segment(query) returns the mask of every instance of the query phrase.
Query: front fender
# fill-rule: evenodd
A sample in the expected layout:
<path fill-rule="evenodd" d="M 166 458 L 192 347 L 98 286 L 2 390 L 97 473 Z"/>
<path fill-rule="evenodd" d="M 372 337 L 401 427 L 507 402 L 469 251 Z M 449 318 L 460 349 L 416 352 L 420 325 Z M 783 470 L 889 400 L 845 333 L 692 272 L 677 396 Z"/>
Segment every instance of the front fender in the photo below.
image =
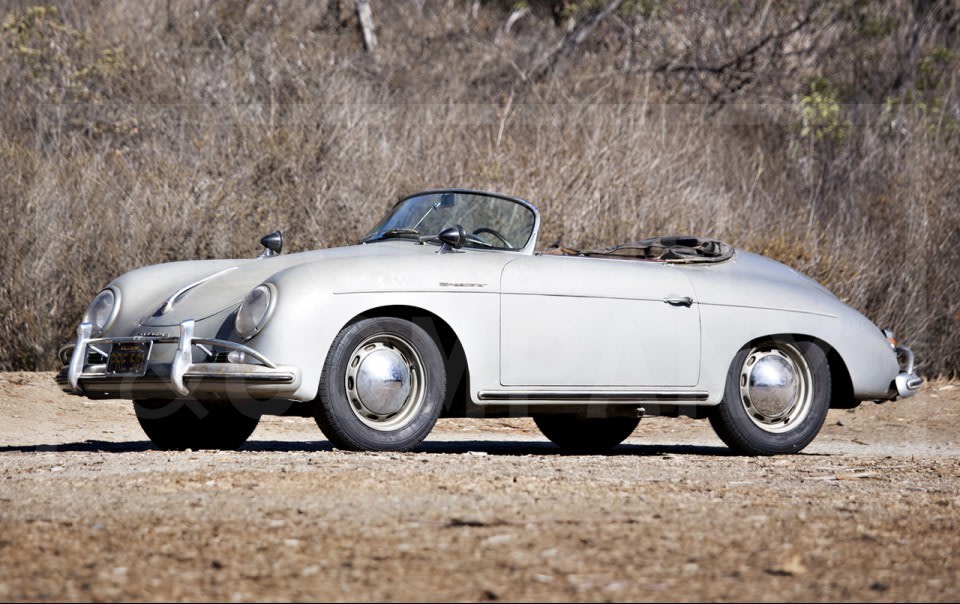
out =
<path fill-rule="evenodd" d="M 499 356 L 498 334 L 495 327 L 499 325 L 499 274 L 504 263 L 482 258 L 464 263 L 470 270 L 430 275 L 425 272 L 411 276 L 386 258 L 377 267 L 359 266 L 353 262 L 327 262 L 322 265 L 297 267 L 285 270 L 268 279 L 277 289 L 277 304 L 273 315 L 264 329 L 247 343 L 276 362 L 301 367 L 302 383 L 294 398 L 302 401 L 313 400 L 316 396 L 324 363 L 337 334 L 356 317 L 384 307 L 397 306 L 419 309 L 440 318 L 449 325 L 461 343 L 470 372 L 473 392 L 498 386 Z M 464 287 L 464 274 L 470 274 L 471 285 L 489 284 L 485 287 Z"/>

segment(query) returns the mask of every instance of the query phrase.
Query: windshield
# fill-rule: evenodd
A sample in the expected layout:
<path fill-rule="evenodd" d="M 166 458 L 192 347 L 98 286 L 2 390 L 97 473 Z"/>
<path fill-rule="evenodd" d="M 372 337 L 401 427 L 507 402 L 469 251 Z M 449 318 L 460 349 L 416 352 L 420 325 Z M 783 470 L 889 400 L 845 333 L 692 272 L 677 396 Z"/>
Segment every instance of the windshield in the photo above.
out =
<path fill-rule="evenodd" d="M 424 193 L 402 200 L 383 221 L 361 240 L 362 243 L 393 238 L 415 238 L 428 241 L 436 241 L 436 235 L 445 229 L 458 224 L 462 226 L 468 235 L 464 246 L 482 249 L 522 250 L 533 233 L 536 218 L 533 210 L 519 202 L 483 193 L 453 191 Z"/>

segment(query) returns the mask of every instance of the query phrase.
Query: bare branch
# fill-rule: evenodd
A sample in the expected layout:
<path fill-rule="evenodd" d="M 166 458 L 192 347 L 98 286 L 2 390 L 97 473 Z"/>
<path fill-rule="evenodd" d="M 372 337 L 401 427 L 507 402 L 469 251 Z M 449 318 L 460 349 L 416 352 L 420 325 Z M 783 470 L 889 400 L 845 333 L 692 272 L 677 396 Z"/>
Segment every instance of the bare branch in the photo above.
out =
<path fill-rule="evenodd" d="M 722 74 L 733 68 L 740 68 L 755 55 L 773 42 L 778 42 L 798 32 L 811 22 L 812 14 L 808 13 L 795 24 L 786 30 L 778 31 L 769 33 L 743 52 L 723 63 L 716 65 L 690 64 L 680 64 L 664 62 L 645 69 L 657 73 L 676 73 L 680 72 Z"/>
<path fill-rule="evenodd" d="M 576 29 L 559 44 L 538 61 L 531 71 L 531 78 L 535 80 L 541 79 L 551 71 L 559 59 L 568 55 L 576 46 L 584 41 L 596 27 L 623 4 L 624 0 L 611 0 L 606 6 L 589 20 Z"/>
<path fill-rule="evenodd" d="M 366 50 L 377 59 L 377 49 L 378 45 L 372 13 L 368 0 L 355 0 L 356 8 L 362 31 Z"/>

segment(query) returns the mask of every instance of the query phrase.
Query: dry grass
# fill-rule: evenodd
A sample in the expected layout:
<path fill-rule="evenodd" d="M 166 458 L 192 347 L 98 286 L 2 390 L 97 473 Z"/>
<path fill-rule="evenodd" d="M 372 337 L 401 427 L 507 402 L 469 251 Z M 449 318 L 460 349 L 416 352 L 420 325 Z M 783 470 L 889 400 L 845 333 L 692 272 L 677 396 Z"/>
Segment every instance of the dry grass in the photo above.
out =
<path fill-rule="evenodd" d="M 933 119 L 921 104 L 859 105 L 840 141 L 801 133 L 801 109 L 795 99 L 719 104 L 681 93 L 644 74 L 592 70 L 620 47 L 600 44 L 555 75 L 539 83 L 523 82 L 524 64 L 564 34 L 537 3 L 508 36 L 502 30 L 510 5 L 482 5 L 474 18 L 469 7 L 428 2 L 421 11 L 376 6 L 382 52 L 378 64 L 365 54 L 350 12 L 335 2 L 172 2 L 146 6 L 128 1 L 103 6 L 96 17 L 68 2 L 51 20 L 76 32 L 45 28 L 42 40 L 57 42 L 50 56 L 15 54 L 8 30 L 0 68 L 0 161 L 0 369 L 49 369 L 91 296 L 116 275 L 141 265 L 177 259 L 254 255 L 260 233 L 283 228 L 291 251 L 353 243 L 399 195 L 421 188 L 450 185 L 504 191 L 535 201 L 545 218 L 540 245 L 594 246 L 678 231 L 711 236 L 772 256 L 819 280 L 880 325 L 891 326 L 918 352 L 925 374 L 960 374 L 960 162 L 953 122 Z"/>

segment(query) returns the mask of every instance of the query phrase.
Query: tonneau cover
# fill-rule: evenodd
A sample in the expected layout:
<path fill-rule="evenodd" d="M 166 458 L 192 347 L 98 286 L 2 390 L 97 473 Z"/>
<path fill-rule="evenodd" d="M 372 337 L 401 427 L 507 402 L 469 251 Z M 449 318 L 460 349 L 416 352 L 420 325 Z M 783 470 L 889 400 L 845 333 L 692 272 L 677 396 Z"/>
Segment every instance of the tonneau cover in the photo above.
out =
<path fill-rule="evenodd" d="M 546 252 L 548 254 L 574 255 L 584 257 L 601 257 L 661 261 L 675 263 L 712 263 L 726 261 L 735 255 L 735 249 L 730 245 L 717 240 L 688 236 L 665 236 L 645 239 L 604 248 L 589 250 L 579 250 L 563 247 Z"/>

